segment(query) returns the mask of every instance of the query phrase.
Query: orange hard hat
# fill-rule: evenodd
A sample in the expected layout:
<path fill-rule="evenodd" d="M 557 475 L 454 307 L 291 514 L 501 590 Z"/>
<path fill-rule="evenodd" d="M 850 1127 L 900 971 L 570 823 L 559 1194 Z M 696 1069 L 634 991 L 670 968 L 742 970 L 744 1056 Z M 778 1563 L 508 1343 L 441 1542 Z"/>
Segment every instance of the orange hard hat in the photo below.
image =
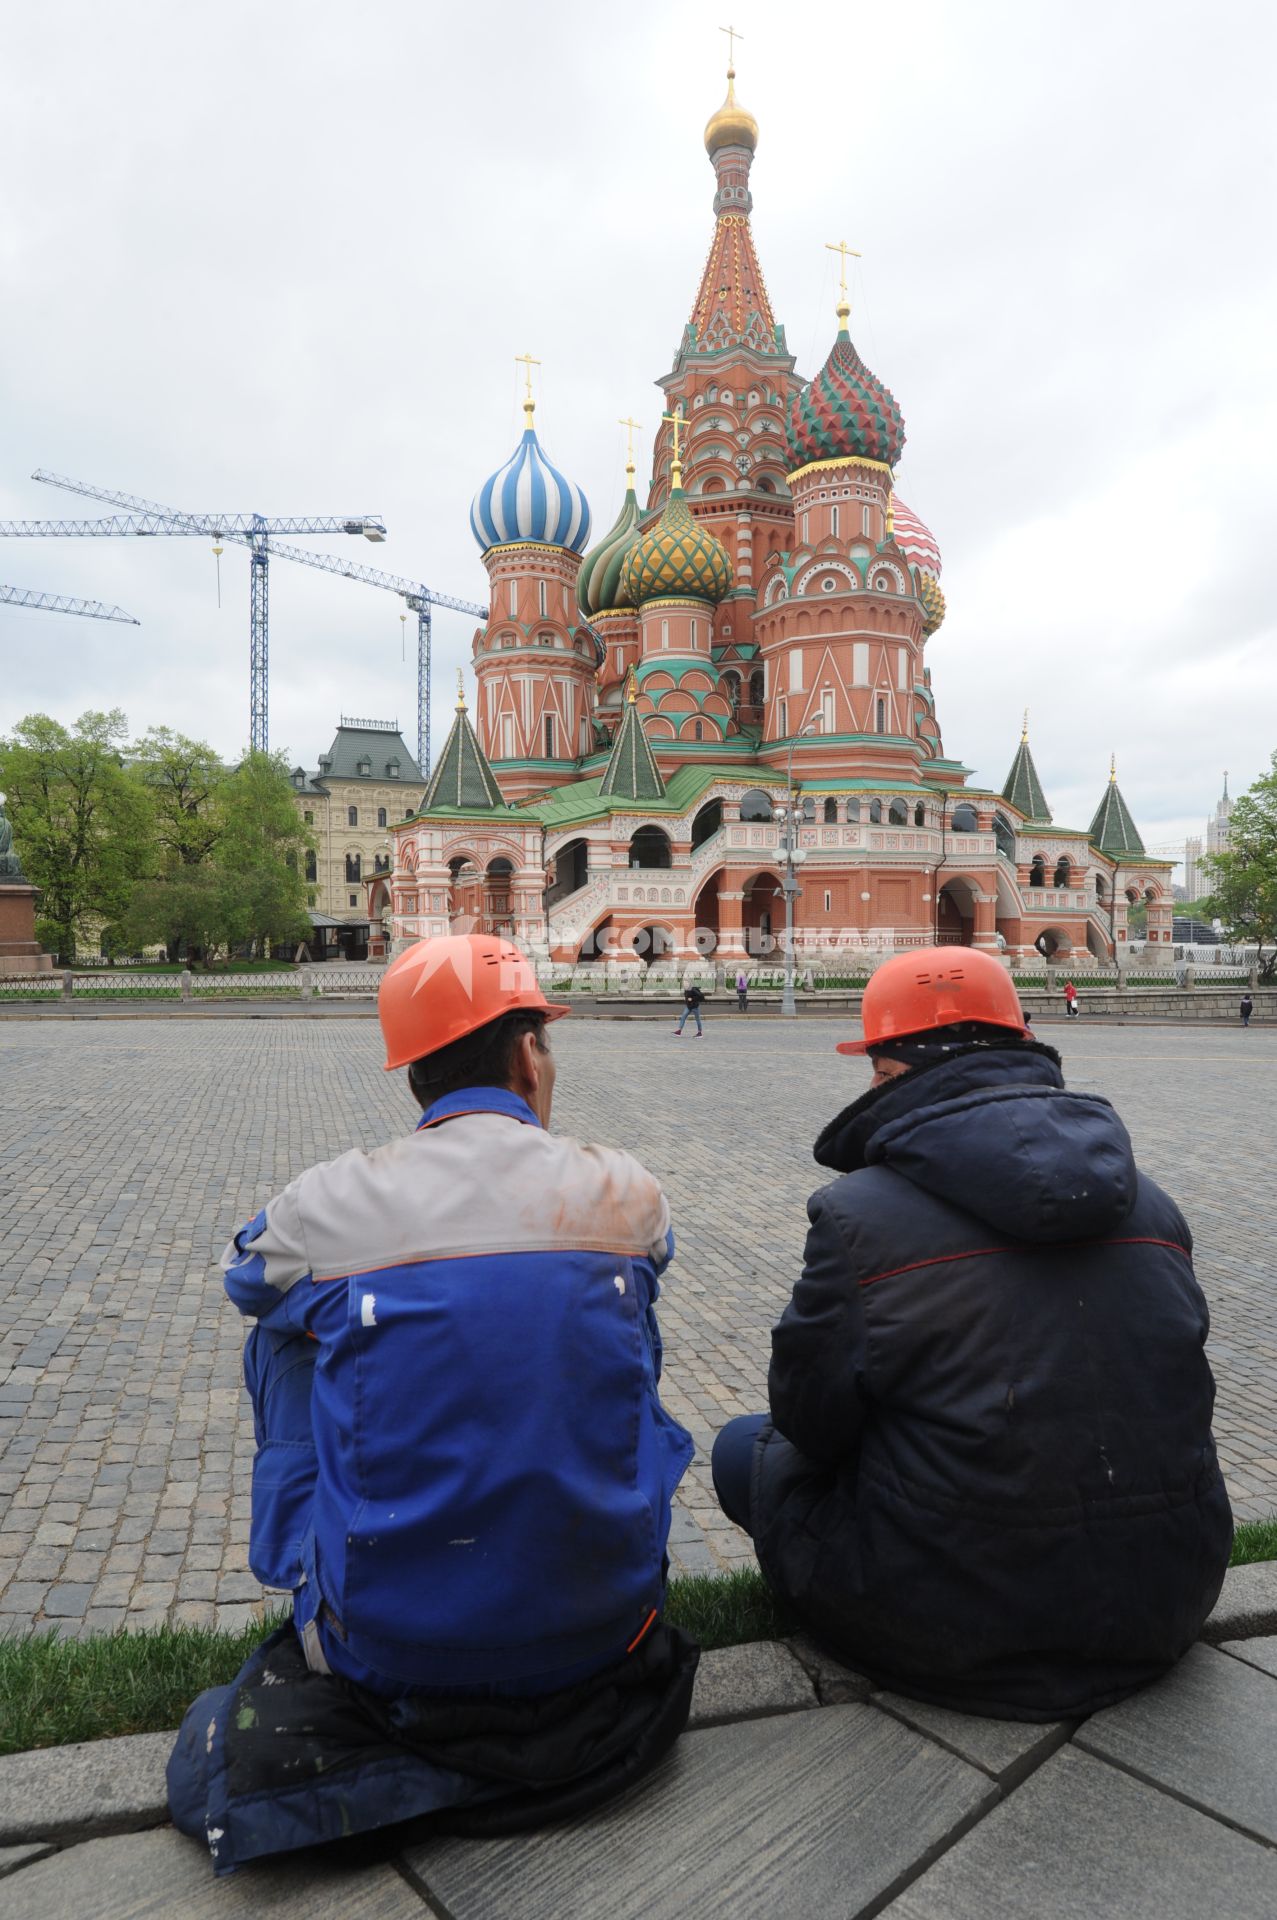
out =
<path fill-rule="evenodd" d="M 838 1044 L 837 1052 L 857 1056 L 896 1040 L 924 1036 L 934 1030 L 969 1021 L 1002 1028 L 1029 1038 L 1015 986 L 1007 970 L 991 955 L 966 948 L 928 947 L 895 956 L 872 973 L 863 997 L 861 1013 L 864 1039 Z"/>
<path fill-rule="evenodd" d="M 548 1022 L 569 1013 L 568 1005 L 547 1003 L 530 962 L 512 942 L 491 936 L 470 933 L 422 939 L 396 958 L 388 967 L 378 994 L 378 1014 L 387 1050 L 386 1070 L 395 1070 L 438 1051 L 508 1013 L 524 1009 L 543 1014 Z"/>

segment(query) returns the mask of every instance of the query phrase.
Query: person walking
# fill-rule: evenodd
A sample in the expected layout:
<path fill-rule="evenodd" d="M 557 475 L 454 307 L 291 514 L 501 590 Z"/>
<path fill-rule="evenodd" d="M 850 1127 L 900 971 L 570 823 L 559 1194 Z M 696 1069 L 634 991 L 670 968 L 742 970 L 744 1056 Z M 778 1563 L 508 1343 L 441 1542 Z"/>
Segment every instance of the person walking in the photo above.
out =
<path fill-rule="evenodd" d="M 675 1037 L 681 1037 L 685 1023 L 690 1016 L 694 1016 L 696 1024 L 696 1037 L 703 1037 L 703 1027 L 700 1009 L 706 997 L 699 986 L 689 981 L 684 987 L 684 1010 L 675 1029 Z"/>
<path fill-rule="evenodd" d="M 1253 998 L 1248 990 L 1242 997 L 1240 1004 L 1240 1017 L 1243 1028 L 1248 1029 L 1253 1009 Z"/>
<path fill-rule="evenodd" d="M 738 1011 L 748 1013 L 748 977 L 743 967 L 738 972 L 736 978 L 736 989 L 738 1000 Z"/>
<path fill-rule="evenodd" d="M 764 1579 L 806 1634 L 878 1686 L 961 1711 L 1028 1722 L 1081 1718 L 1159 1678 L 1194 1642 L 1221 1589 L 1233 1539 L 1231 1513 L 1211 1434 L 1214 1383 L 1205 1353 L 1209 1312 L 1193 1272 L 1190 1231 L 1174 1201 L 1137 1168 L 1128 1132 L 1107 1099 L 1066 1088 L 1057 1052 L 1027 1035 L 1013 982 L 992 955 L 935 947 L 900 955 L 875 971 L 863 997 L 863 1038 L 837 1050 L 871 1059 L 872 1085 L 819 1135 L 814 1156 L 835 1178 L 811 1197 L 804 1269 L 772 1338 L 768 1412 L 732 1420 L 716 1438 L 711 1464 L 720 1506 L 752 1536 Z"/>
<path fill-rule="evenodd" d="M 1078 994 L 1075 984 L 1070 980 L 1065 983 L 1063 991 L 1066 1007 L 1066 1018 L 1071 1019 L 1077 1018 L 1079 1013 Z"/>
<path fill-rule="evenodd" d="M 202 1695 L 188 1712 L 169 1766 L 170 1806 L 180 1830 L 208 1839 L 216 1869 L 427 1814 L 446 1815 L 452 1831 L 513 1830 L 584 1811 L 642 1776 L 669 1748 L 687 1720 L 697 1649 L 662 1620 L 672 1499 L 695 1449 L 660 1401 L 661 1345 L 654 1307 L 673 1247 L 668 1206 L 657 1179 L 628 1154 L 548 1131 L 557 1070 L 545 1030 L 570 1009 L 546 1001 L 529 961 L 510 941 L 468 934 L 418 941 L 387 968 L 377 1002 L 388 1071 L 403 1070 L 421 1113 L 413 1132 L 306 1170 L 237 1232 L 222 1258 L 226 1293 L 250 1320 L 244 1367 L 256 1430 L 248 1559 L 258 1580 L 292 1594 L 292 1617 L 257 1648 L 233 1683 Z"/>

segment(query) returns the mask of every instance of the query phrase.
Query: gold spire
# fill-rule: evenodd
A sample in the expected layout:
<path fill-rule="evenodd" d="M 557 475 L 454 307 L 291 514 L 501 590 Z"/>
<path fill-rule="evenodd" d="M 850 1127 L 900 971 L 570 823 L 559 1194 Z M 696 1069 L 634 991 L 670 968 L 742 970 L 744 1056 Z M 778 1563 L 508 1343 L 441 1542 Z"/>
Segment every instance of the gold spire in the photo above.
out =
<path fill-rule="evenodd" d="M 627 429 L 627 460 L 625 469 L 627 478 L 627 491 L 633 490 L 635 470 L 633 444 L 633 434 L 635 430 L 641 430 L 641 424 L 631 418 L 626 418 L 618 422 Z"/>
<path fill-rule="evenodd" d="M 525 431 L 532 430 L 535 402 L 532 390 L 531 367 L 541 365 L 540 361 L 529 354 L 525 353 L 515 357 L 516 365 L 523 364 L 525 369 L 526 391 L 522 404 L 525 417 Z"/>
<path fill-rule="evenodd" d="M 458 696 L 456 710 L 458 714 L 466 713 L 467 708 L 464 688 L 463 669 L 457 668 L 457 690 Z"/>
<path fill-rule="evenodd" d="M 635 666 L 631 665 L 628 676 L 626 696 L 628 704 L 634 704 L 637 699 L 637 687 Z"/>
<path fill-rule="evenodd" d="M 1110 760 L 1110 785 L 1116 785 L 1116 766 L 1115 753 L 1112 753 Z"/>
<path fill-rule="evenodd" d="M 825 243 L 826 249 L 840 254 L 840 296 L 836 311 L 841 330 L 846 330 L 850 314 L 846 269 L 847 257 L 862 258 L 861 254 L 844 242 Z"/>
<path fill-rule="evenodd" d="M 1027 744 L 1028 740 L 1028 729 L 1029 711 L 1026 706 L 1023 714 L 1022 731 L 1022 744 Z"/>
<path fill-rule="evenodd" d="M 718 29 L 729 36 L 729 63 L 727 71 L 727 93 L 723 104 L 707 123 L 704 137 L 706 149 L 711 156 L 720 148 L 726 146 L 741 146 L 752 152 L 756 147 L 758 136 L 758 122 L 737 102 L 734 92 L 735 69 L 734 64 L 734 41 L 745 37 L 733 27 L 729 26 Z"/>
<path fill-rule="evenodd" d="M 673 454 L 671 470 L 671 490 L 681 489 L 682 479 L 682 469 L 680 445 L 680 428 L 686 424 L 680 403 L 672 413 L 662 413 L 662 420 L 672 424 L 673 436 Z"/>

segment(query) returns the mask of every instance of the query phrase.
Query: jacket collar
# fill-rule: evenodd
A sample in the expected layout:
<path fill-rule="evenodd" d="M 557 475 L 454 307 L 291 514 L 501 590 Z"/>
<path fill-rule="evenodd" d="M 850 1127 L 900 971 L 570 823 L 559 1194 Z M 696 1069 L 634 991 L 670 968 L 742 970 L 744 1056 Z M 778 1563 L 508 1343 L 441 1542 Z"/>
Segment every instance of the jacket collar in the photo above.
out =
<path fill-rule="evenodd" d="M 539 1127 L 540 1123 L 533 1109 L 519 1096 L 507 1088 L 482 1086 L 460 1089 L 439 1099 L 426 1109 L 417 1125 L 418 1131 L 467 1114 L 488 1113 L 510 1118 L 524 1124 Z"/>
<path fill-rule="evenodd" d="M 1055 1051 L 1037 1042 L 1020 1042 L 1005 1046 L 974 1047 L 956 1051 L 951 1058 L 932 1061 L 872 1088 L 830 1121 L 814 1144 L 813 1155 L 817 1163 L 841 1172 L 857 1171 L 878 1157 L 871 1147 L 875 1135 L 889 1125 L 922 1108 L 984 1088 L 991 1089 L 1019 1085 L 1063 1088 L 1063 1078 Z"/>

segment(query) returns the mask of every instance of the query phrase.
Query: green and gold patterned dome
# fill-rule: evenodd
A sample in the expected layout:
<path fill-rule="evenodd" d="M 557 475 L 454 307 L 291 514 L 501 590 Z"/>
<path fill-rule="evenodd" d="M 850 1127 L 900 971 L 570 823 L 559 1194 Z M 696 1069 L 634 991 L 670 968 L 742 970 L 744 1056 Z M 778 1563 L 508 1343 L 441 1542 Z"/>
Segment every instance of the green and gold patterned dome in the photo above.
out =
<path fill-rule="evenodd" d="M 633 465 L 626 468 L 629 479 L 623 504 L 617 520 L 599 542 L 585 554 L 576 583 L 577 600 L 582 610 L 588 617 L 630 605 L 622 585 L 625 562 L 640 537 L 640 512 L 633 484 Z"/>
<path fill-rule="evenodd" d="M 715 604 L 722 600 L 733 585 L 732 564 L 724 546 L 710 530 L 698 523 L 687 504 L 681 485 L 681 473 L 677 463 L 673 470 L 674 486 L 660 519 L 629 550 L 622 573 L 621 590 L 624 601 L 635 606 L 663 597 L 693 597 Z"/>
<path fill-rule="evenodd" d="M 946 608 L 945 597 L 937 579 L 933 573 L 924 571 L 919 574 L 919 597 L 924 611 L 923 634 L 929 637 L 943 624 Z"/>

